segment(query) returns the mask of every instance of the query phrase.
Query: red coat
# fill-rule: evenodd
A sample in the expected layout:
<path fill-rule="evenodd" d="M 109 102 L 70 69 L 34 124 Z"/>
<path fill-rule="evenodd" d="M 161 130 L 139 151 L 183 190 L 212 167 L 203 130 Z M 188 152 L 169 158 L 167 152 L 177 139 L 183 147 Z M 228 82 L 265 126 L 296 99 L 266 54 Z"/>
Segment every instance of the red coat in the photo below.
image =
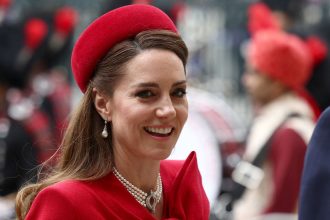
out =
<path fill-rule="evenodd" d="M 111 172 L 106 176 L 98 180 L 86 182 L 86 181 L 67 180 L 53 185 L 46 188 L 39 193 L 35 199 L 25 220 L 55 220 L 62 219 L 71 220 L 75 219 L 79 220 L 102 219 L 128 219 L 153 220 L 155 219 L 147 209 L 139 204 L 118 179 Z M 160 171 L 163 182 L 163 197 L 164 201 L 163 214 L 163 219 L 178 219 L 182 220 L 186 219 L 207 220 L 209 217 L 209 203 L 203 188 L 200 174 L 198 169 L 196 157 L 196 153 L 191 153 L 184 163 L 181 161 L 174 161 L 166 160 L 162 162 Z"/>

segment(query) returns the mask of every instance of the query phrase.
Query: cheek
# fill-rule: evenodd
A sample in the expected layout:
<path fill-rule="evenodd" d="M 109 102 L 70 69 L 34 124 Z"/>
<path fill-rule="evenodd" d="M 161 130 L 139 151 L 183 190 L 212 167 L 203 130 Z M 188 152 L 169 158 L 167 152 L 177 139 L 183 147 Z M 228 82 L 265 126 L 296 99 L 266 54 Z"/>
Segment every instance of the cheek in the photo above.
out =
<path fill-rule="evenodd" d="M 177 113 L 180 121 L 184 124 L 186 121 L 188 117 L 188 105 L 187 100 L 186 102 L 182 104 L 177 107 Z"/>
<path fill-rule="evenodd" d="M 265 85 L 265 80 L 261 77 L 257 75 L 248 75 L 244 78 L 247 78 L 243 81 L 245 81 L 245 87 L 251 92 L 261 92 L 258 90 L 263 90 L 266 84 Z"/>
<path fill-rule="evenodd" d="M 257 82 L 258 80 L 253 75 L 249 74 L 244 74 L 242 78 L 242 83 L 246 88 L 250 90 L 257 86 L 258 82 Z"/>

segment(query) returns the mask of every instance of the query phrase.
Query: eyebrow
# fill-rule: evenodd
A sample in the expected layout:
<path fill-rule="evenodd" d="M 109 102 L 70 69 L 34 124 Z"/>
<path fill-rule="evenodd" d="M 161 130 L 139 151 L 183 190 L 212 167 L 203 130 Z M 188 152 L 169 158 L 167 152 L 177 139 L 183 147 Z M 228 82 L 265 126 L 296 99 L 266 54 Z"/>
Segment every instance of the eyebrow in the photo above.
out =
<path fill-rule="evenodd" d="M 152 82 L 148 82 L 144 83 L 139 83 L 133 86 L 134 87 L 158 87 L 160 86 L 156 83 Z M 178 86 L 184 84 L 188 83 L 187 82 L 186 80 L 182 80 L 182 81 L 175 82 L 173 85 L 173 87 Z"/>

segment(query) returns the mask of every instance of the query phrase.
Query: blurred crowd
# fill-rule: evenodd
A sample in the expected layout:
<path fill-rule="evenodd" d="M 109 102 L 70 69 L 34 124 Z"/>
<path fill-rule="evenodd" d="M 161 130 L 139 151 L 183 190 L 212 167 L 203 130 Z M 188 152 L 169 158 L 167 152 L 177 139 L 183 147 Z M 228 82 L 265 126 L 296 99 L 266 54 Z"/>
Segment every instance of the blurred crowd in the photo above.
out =
<path fill-rule="evenodd" d="M 65 60 L 69 59 L 74 30 L 78 22 L 78 13 L 74 8 L 64 5 L 53 10 L 37 11 L 24 13 L 19 16 L 12 16 L 14 1 L 0 1 L 0 107 L 0 135 L 1 141 L 0 152 L 0 219 L 10 219 L 14 217 L 14 201 L 16 192 L 23 184 L 37 179 L 38 165 L 45 163 L 45 170 L 50 169 L 56 159 L 54 155 L 61 140 L 61 135 L 64 128 L 70 111 L 71 101 L 71 85 Z"/>
<path fill-rule="evenodd" d="M 299 189 L 306 148 L 313 128 L 320 114 L 330 103 L 330 58 L 328 49 L 330 42 L 329 21 L 325 19 L 309 24 L 303 21 L 303 12 L 307 5 L 321 5 L 318 1 L 311 2 L 299 0 L 250 0 L 244 12 L 246 19 L 244 39 L 239 39 L 239 47 L 233 49 L 232 53 L 236 53 L 238 48 L 241 61 L 237 63 L 236 74 L 240 78 L 231 78 L 232 83 L 240 87 L 242 79 L 243 90 L 237 92 L 237 96 L 244 97 L 243 108 L 250 108 L 251 120 L 246 120 L 250 115 L 238 115 L 228 104 L 224 94 L 208 95 L 215 90 L 202 85 L 215 85 L 217 77 L 206 79 L 204 73 L 209 63 L 203 45 L 192 45 L 187 75 L 193 87 L 199 87 L 206 91 L 192 90 L 190 117 L 179 143 L 185 143 L 194 135 L 196 123 L 204 122 L 214 139 L 212 153 L 203 155 L 204 161 L 208 161 L 211 154 L 218 154 L 217 169 L 206 163 L 201 164 L 203 178 L 208 179 L 205 187 L 212 186 L 212 190 L 206 189 L 212 206 L 212 215 L 209 219 L 251 219 L 242 211 L 234 217 L 235 210 L 256 211 L 252 214 L 284 214 L 296 219 Z M 71 108 L 74 98 L 73 91 L 76 86 L 71 84 L 70 70 L 70 57 L 73 44 L 83 16 L 72 4 L 62 4 L 57 7 L 28 11 L 14 16 L 15 0 L 0 0 L 0 220 L 15 219 L 14 206 L 15 194 L 24 183 L 33 182 L 56 163 L 56 156 Z M 131 0 L 110 0 L 103 3 L 100 13 L 128 4 L 152 4 L 160 8 L 169 15 L 182 30 L 183 37 L 189 38 L 187 16 L 193 8 L 202 6 L 195 1 Z M 205 171 L 216 169 L 222 176 L 210 173 L 218 179 L 205 177 Z M 210 141 L 199 140 L 195 136 L 194 143 L 210 144 Z M 251 205 L 255 207 L 258 202 L 258 210 L 251 209 Z M 214 186 L 210 181 L 216 181 L 219 186 Z M 202 153 L 203 145 L 196 150 Z M 301 127 L 308 128 L 307 131 L 301 131 Z M 254 44 L 254 52 L 249 48 Z M 190 32 L 199 31 L 189 28 Z M 298 125 L 292 126 L 299 119 Z M 215 56 L 211 59 L 221 59 Z"/>

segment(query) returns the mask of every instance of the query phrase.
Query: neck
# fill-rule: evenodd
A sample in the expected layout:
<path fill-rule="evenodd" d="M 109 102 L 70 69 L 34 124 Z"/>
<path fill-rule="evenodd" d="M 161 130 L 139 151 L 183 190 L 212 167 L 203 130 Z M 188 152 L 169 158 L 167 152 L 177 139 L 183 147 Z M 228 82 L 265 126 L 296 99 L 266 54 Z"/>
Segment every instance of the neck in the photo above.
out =
<path fill-rule="evenodd" d="M 150 160 L 142 160 L 138 158 L 132 158 L 134 157 L 128 158 L 125 154 L 114 152 L 115 154 L 114 161 L 114 165 L 121 175 L 123 175 L 130 182 L 142 190 L 148 192 L 155 189 L 159 172 L 160 172 L 160 161 Z"/>

